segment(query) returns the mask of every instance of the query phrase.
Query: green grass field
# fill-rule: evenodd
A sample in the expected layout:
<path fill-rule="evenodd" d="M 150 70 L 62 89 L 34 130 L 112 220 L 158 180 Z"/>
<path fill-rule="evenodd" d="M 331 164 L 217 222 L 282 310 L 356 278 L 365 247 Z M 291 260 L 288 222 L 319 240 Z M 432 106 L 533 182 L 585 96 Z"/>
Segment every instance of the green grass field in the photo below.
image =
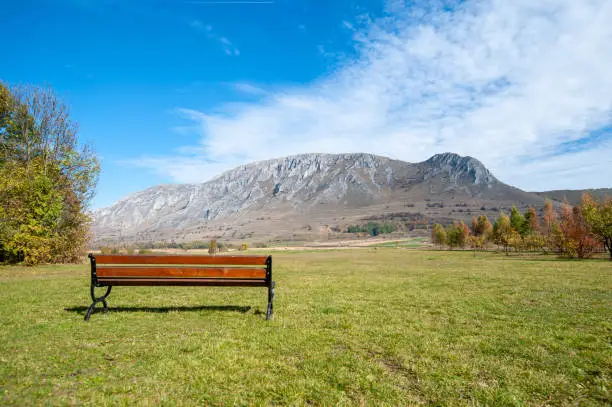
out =
<path fill-rule="evenodd" d="M 612 263 L 604 260 L 567 261 L 549 257 L 509 257 L 488 253 L 415 251 L 399 248 L 364 249 L 274 254 L 274 279 L 278 282 L 274 321 L 265 322 L 266 289 L 258 288 L 116 287 L 109 297 L 110 314 L 95 313 L 87 324 L 82 318 L 90 303 L 88 265 L 53 266 L 34 268 L 0 267 L 0 405 L 320 405 L 603 405 L 612 404 Z"/>

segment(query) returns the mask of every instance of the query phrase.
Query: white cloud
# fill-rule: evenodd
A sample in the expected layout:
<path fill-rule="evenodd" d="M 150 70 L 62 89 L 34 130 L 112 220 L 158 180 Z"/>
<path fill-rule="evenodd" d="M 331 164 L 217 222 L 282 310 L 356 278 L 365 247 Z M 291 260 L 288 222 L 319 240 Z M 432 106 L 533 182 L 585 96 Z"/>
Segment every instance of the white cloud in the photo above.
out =
<path fill-rule="evenodd" d="M 233 105 L 220 113 L 185 111 L 200 126 L 202 138 L 194 154 L 148 159 L 139 164 L 171 176 L 177 181 L 198 181 L 210 179 L 221 171 L 246 162 L 305 152 L 369 152 L 409 161 L 421 161 L 436 153 L 450 151 L 479 158 L 502 180 L 525 189 L 543 189 L 611 186 L 612 162 L 612 142 L 608 136 L 597 143 L 577 143 L 584 148 L 565 151 L 566 144 L 588 139 L 590 132 L 611 124 L 612 98 L 612 2 L 608 0 L 492 0 L 469 2 L 455 7 L 454 12 L 406 7 L 402 1 L 388 2 L 388 18 L 371 21 L 366 17 L 359 18 L 354 37 L 358 57 L 338 67 L 332 75 L 307 86 L 284 89 L 255 102 Z"/>
<path fill-rule="evenodd" d="M 205 33 L 206 37 L 210 39 L 218 42 L 221 46 L 225 54 L 229 56 L 239 56 L 240 52 L 238 48 L 226 37 L 220 36 L 214 32 L 212 26 L 208 24 L 204 24 L 201 20 L 193 20 L 189 22 L 189 26 L 196 31 Z"/>
<path fill-rule="evenodd" d="M 239 82 L 230 84 L 233 89 L 244 94 L 249 95 L 258 96 L 267 95 L 268 91 L 258 86 L 249 83 L 243 82 Z"/>
<path fill-rule="evenodd" d="M 230 56 L 238 56 L 240 55 L 240 51 L 233 45 L 231 41 L 230 41 L 225 37 L 219 37 L 218 40 L 221 44 L 223 48 L 225 53 Z"/>
<path fill-rule="evenodd" d="M 349 22 L 345 20 L 342 21 L 342 26 L 346 29 L 347 29 L 351 31 L 355 31 L 355 27 Z"/>
<path fill-rule="evenodd" d="M 192 28 L 196 30 L 204 30 L 205 28 L 205 27 L 204 23 L 198 20 L 193 20 L 189 22 L 189 26 Z"/>

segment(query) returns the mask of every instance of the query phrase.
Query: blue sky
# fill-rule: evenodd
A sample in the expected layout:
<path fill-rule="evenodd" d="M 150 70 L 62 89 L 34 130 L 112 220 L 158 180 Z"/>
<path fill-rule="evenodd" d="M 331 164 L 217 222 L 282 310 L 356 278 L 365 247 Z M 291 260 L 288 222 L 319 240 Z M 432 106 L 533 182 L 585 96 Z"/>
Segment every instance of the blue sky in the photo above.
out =
<path fill-rule="evenodd" d="M 612 51 L 612 2 L 603 0 L 479 1 L 422 1 L 282 0 L 255 2 L 140 0 L 24 0 L 17 2 L 1 1 L 0 33 L 5 39 L 0 66 L 0 78 L 9 83 L 50 84 L 72 108 L 72 117 L 80 124 L 80 138 L 94 145 L 102 159 L 103 168 L 94 207 L 107 206 L 127 194 L 161 183 L 204 181 L 239 164 L 303 152 L 369 152 L 417 162 L 439 152 L 451 151 L 480 158 L 501 180 L 528 190 L 563 188 L 612 187 Z"/>

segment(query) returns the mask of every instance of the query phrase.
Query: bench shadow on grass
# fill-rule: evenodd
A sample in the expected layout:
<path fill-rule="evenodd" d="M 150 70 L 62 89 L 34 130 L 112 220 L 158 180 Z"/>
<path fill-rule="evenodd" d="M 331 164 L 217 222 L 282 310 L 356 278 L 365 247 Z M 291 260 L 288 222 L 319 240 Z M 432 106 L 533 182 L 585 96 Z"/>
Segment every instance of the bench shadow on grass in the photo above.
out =
<path fill-rule="evenodd" d="M 220 311 L 246 313 L 251 310 L 252 306 L 237 306 L 228 305 L 224 306 L 186 306 L 164 307 L 108 307 L 109 313 L 120 312 L 147 312 L 158 313 L 181 312 Z M 85 306 L 75 306 L 73 307 L 64 308 L 65 311 L 78 313 L 84 315 L 89 307 Z M 99 313 L 103 310 L 100 304 L 96 309 L 96 313 Z"/>

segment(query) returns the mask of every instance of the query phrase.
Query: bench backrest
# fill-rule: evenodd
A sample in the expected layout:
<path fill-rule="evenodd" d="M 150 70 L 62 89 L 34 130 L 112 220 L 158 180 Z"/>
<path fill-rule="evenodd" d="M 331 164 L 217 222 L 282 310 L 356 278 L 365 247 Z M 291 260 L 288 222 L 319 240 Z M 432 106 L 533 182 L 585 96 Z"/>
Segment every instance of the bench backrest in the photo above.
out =
<path fill-rule="evenodd" d="M 263 255 L 167 255 L 90 255 L 92 271 L 92 278 L 98 286 L 111 285 L 209 285 L 232 286 L 269 286 L 271 279 L 272 257 Z"/>

